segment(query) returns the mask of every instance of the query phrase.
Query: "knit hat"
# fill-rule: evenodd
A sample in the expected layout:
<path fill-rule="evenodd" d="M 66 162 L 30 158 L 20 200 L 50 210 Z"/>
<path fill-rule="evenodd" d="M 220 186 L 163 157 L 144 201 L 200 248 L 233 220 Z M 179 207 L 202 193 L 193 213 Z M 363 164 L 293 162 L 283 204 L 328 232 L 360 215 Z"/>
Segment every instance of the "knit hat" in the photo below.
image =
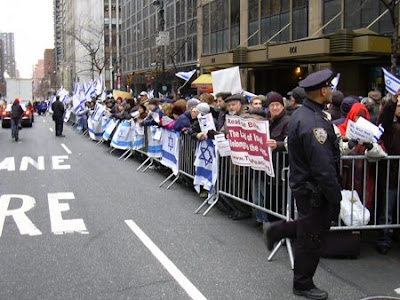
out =
<path fill-rule="evenodd" d="M 337 90 L 333 92 L 332 93 L 332 104 L 335 106 L 340 107 L 341 104 L 344 98 L 344 96 L 342 92 L 338 90 Z"/>
<path fill-rule="evenodd" d="M 187 101 L 188 109 L 190 110 L 192 108 L 197 106 L 200 102 L 198 99 L 192 98 L 191 99 Z"/>
<path fill-rule="evenodd" d="M 343 116 L 347 116 L 347 115 L 351 109 L 351 108 L 355 103 L 359 103 L 359 102 L 355 96 L 348 96 L 344 98 L 341 104 L 340 109 Z"/>
<path fill-rule="evenodd" d="M 14 101 L 14 103 L 20 103 L 20 100 L 16 98 Z"/>
<path fill-rule="evenodd" d="M 277 102 L 283 105 L 284 106 L 283 98 L 279 93 L 275 92 L 272 92 L 268 94 L 267 99 L 267 108 L 271 103 L 276 102 Z"/>
<path fill-rule="evenodd" d="M 210 111 L 210 106 L 206 103 L 201 103 L 197 105 L 197 109 L 200 114 L 203 115 L 208 114 Z"/>

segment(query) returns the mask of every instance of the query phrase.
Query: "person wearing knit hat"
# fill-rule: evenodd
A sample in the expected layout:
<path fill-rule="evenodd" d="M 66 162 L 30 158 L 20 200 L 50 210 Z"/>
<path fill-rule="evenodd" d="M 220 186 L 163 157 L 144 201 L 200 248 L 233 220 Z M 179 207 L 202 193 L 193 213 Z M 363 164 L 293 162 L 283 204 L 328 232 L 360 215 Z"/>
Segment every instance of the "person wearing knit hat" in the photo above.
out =
<path fill-rule="evenodd" d="M 197 105 L 197 111 L 203 116 L 209 113 L 210 111 L 210 107 L 208 103 L 202 102 Z"/>
<path fill-rule="evenodd" d="M 351 108 L 355 103 L 359 103 L 357 97 L 353 96 L 346 96 L 342 101 L 340 108 L 341 114 L 341 118 L 338 119 L 331 122 L 335 125 L 339 125 L 342 124 L 345 120 L 347 116 L 347 115 L 351 109 Z"/>
<path fill-rule="evenodd" d="M 280 105 L 284 106 L 283 98 L 279 93 L 275 92 L 270 92 L 267 97 L 267 107 L 269 107 L 271 103 L 272 103 L 276 102 L 282 104 Z"/>
<path fill-rule="evenodd" d="M 342 92 L 338 90 L 332 92 L 332 103 L 329 104 L 329 107 L 327 111 L 331 116 L 331 120 L 333 121 L 338 119 L 341 117 L 341 113 L 340 108 L 342 102 L 344 98 L 344 96 Z"/>
<path fill-rule="evenodd" d="M 192 108 L 197 106 L 200 102 L 198 99 L 192 98 L 191 99 L 187 101 L 187 104 L 188 110 L 191 110 Z"/>
<path fill-rule="evenodd" d="M 367 108 L 370 114 L 371 118 L 370 117 L 370 122 L 377 124 L 377 121 L 380 110 L 379 110 L 382 97 L 381 92 L 379 91 L 373 90 L 375 91 L 371 91 L 368 93 L 368 97 L 369 101 L 365 101 L 363 98 L 364 102 L 365 103 L 362 102 Z"/>

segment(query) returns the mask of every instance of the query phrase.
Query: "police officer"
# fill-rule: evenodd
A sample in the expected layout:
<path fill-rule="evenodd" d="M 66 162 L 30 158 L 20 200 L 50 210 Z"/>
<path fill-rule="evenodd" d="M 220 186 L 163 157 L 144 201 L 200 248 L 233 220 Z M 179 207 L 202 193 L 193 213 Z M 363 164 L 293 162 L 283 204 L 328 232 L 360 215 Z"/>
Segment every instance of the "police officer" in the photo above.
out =
<path fill-rule="evenodd" d="M 341 182 L 339 170 L 339 164 L 340 156 L 338 142 L 331 123 L 323 111 L 324 105 L 332 101 L 332 90 L 330 81 L 333 77 L 333 73 L 329 68 L 311 74 L 299 83 L 300 87 L 304 88 L 307 96 L 301 107 L 294 112 L 289 123 L 288 144 L 290 175 L 290 184 L 298 209 L 298 219 L 291 222 L 280 221 L 264 227 L 264 240 L 269 250 L 273 248 L 274 244 L 284 238 L 296 238 L 293 293 L 312 299 L 325 299 L 329 296 L 327 292 L 319 289 L 314 285 L 313 278 L 320 258 L 324 235 L 329 230 L 331 219 L 337 219 L 341 197 Z"/>
<path fill-rule="evenodd" d="M 65 135 L 63 135 L 63 122 L 65 109 L 63 104 L 60 100 L 59 96 L 56 96 L 56 99 L 52 105 L 53 115 L 53 119 L 55 123 L 55 135 L 58 137 L 65 137 Z"/>

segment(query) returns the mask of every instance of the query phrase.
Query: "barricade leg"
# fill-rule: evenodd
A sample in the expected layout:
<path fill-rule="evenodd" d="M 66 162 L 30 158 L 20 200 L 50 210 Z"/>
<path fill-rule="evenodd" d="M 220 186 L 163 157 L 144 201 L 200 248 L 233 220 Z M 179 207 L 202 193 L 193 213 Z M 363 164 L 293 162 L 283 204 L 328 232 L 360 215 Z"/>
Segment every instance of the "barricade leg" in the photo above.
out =
<path fill-rule="evenodd" d="M 130 151 L 128 156 L 124 158 L 124 160 L 125 162 L 128 158 L 129 160 L 129 156 L 130 157 L 133 155 L 134 151 L 130 149 L 129 151 Z"/>
<path fill-rule="evenodd" d="M 195 214 L 199 213 L 199 212 L 208 202 L 213 196 L 214 198 L 214 194 L 206 198 L 200 206 L 196 209 Z M 203 215 L 204 217 L 208 212 L 217 202 L 218 198 L 215 199 L 215 200 L 206 211 Z"/>
<path fill-rule="evenodd" d="M 97 142 L 96 145 L 97 146 L 103 144 L 105 141 L 103 138 Z"/>
<path fill-rule="evenodd" d="M 151 159 L 149 156 L 137 169 L 138 172 L 143 166 L 147 164 L 150 159 L 151 161 Z"/>
<path fill-rule="evenodd" d="M 143 171 L 144 174 L 145 170 L 146 172 L 148 168 L 149 168 L 153 165 L 154 161 L 154 159 L 152 158 L 150 158 L 150 164 L 147 165 Z"/>
<path fill-rule="evenodd" d="M 125 151 L 119 158 L 119 160 L 123 158 L 124 156 L 125 158 L 125 154 L 126 155 L 132 150 L 129 149 Z"/>
<path fill-rule="evenodd" d="M 179 179 L 180 175 L 178 174 L 175 178 L 167 187 L 168 190 L 173 184 L 175 184 L 175 182 Z"/>
<path fill-rule="evenodd" d="M 159 187 L 160 187 L 165 184 L 168 180 L 174 176 L 174 175 L 172 172 L 167 178 L 160 183 Z"/>

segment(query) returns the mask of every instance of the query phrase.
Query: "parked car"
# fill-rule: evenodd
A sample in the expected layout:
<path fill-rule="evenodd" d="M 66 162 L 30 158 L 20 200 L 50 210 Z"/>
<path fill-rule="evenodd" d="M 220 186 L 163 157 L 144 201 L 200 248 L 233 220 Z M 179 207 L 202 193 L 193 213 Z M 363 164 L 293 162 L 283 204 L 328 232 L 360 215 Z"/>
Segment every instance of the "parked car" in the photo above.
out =
<path fill-rule="evenodd" d="M 33 119 L 34 121 L 33 111 L 33 107 L 30 101 L 21 100 L 20 104 L 21 106 L 24 111 L 24 113 L 21 121 L 21 125 L 25 127 L 32 127 Z M 11 117 L 10 119 L 11 108 L 12 104 L 7 104 L 6 108 L 5 110 L 1 112 L 2 126 L 4 128 L 10 128 L 11 126 Z"/>

